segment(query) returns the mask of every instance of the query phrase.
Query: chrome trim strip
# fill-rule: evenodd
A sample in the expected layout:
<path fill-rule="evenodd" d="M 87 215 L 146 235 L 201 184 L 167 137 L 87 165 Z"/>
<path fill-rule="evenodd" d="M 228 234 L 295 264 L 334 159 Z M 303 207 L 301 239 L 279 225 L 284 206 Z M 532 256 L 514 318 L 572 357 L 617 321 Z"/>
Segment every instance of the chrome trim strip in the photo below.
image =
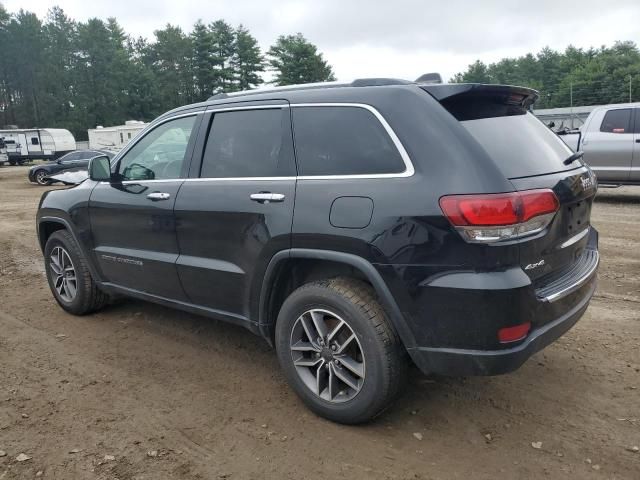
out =
<path fill-rule="evenodd" d="M 574 284 L 567 287 L 546 297 L 542 297 L 542 300 L 549 302 L 554 302 L 570 294 L 579 288 L 587 282 L 591 277 L 596 270 L 599 264 L 599 252 L 595 251 L 596 259 L 593 266 L 580 278 Z"/>
<path fill-rule="evenodd" d="M 280 109 L 289 108 L 289 103 L 285 104 L 277 104 L 261 105 L 245 106 L 225 107 L 222 105 L 219 106 L 223 108 L 215 108 L 218 106 L 208 106 L 206 112 L 214 113 L 232 111 L 254 110 L 271 109 Z"/>
<path fill-rule="evenodd" d="M 291 181 L 291 180 L 295 181 L 299 177 L 293 176 L 283 176 L 281 177 L 227 177 L 195 178 L 188 178 L 184 180 L 187 182 L 206 182 L 229 181 Z"/>
<path fill-rule="evenodd" d="M 561 249 L 565 248 L 574 244 L 586 236 L 589 232 L 591 227 L 587 227 L 587 228 L 570 238 L 561 244 L 560 244 L 558 248 Z"/>
<path fill-rule="evenodd" d="M 349 107 L 362 108 L 372 113 L 379 121 L 391 139 L 400 154 L 405 166 L 405 171 L 399 173 L 381 174 L 338 175 L 308 176 L 298 176 L 298 180 L 326 180 L 349 179 L 365 179 L 388 178 L 404 178 L 413 176 L 415 172 L 413 164 L 406 150 L 395 132 L 378 110 L 371 105 L 359 103 L 346 103 L 334 102 L 332 103 L 304 103 L 290 104 L 291 108 L 304 107 Z"/>

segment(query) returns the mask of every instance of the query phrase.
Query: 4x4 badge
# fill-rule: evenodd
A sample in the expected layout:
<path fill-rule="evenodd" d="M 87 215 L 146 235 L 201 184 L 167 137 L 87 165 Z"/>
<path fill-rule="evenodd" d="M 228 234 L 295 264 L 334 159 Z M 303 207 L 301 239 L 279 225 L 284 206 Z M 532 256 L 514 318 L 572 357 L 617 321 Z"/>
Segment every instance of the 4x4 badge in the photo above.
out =
<path fill-rule="evenodd" d="M 531 270 L 544 265 L 545 264 L 545 260 L 543 259 L 536 263 L 529 264 L 523 268 L 525 269 L 523 270 Z"/>

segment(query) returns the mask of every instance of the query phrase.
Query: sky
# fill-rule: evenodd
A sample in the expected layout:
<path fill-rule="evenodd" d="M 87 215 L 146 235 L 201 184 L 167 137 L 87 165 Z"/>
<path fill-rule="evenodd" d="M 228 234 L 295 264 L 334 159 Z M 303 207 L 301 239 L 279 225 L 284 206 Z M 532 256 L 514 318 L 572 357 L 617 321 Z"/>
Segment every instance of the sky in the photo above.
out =
<path fill-rule="evenodd" d="M 280 34 L 301 33 L 318 47 L 333 68 L 338 80 L 345 81 L 366 77 L 391 77 L 412 80 L 426 72 L 439 72 L 446 80 L 478 59 L 490 64 L 507 56 L 516 56 L 538 51 L 545 46 L 561 51 L 570 44 L 586 48 L 612 44 L 617 40 L 630 40 L 640 43 L 640 0 L 538 0 L 520 1 L 470 0 L 464 1 L 396 0 L 390 1 L 368 0 L 199 0 L 56 0 L 0 0 L 9 12 L 16 12 L 21 8 L 31 11 L 43 19 L 50 7 L 58 5 L 72 18 L 83 21 L 92 17 L 105 18 L 114 16 L 129 35 L 153 38 L 153 31 L 169 23 L 179 25 L 187 33 L 199 18 L 206 23 L 221 18 L 235 26 L 241 23 L 256 37 L 265 52 Z"/>

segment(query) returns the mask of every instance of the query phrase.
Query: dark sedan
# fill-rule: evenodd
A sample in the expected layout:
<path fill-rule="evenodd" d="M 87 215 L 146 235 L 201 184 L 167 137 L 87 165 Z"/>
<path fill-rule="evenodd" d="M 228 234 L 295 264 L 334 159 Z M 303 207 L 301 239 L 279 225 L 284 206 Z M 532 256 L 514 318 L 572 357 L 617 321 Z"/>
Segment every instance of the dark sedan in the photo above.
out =
<path fill-rule="evenodd" d="M 29 169 L 28 176 L 30 182 L 34 182 L 43 185 L 48 185 L 52 183 L 49 177 L 67 170 L 86 170 L 90 159 L 99 155 L 106 155 L 111 159 L 116 155 L 112 152 L 100 150 L 79 150 L 68 153 L 57 160 L 34 166 Z"/>

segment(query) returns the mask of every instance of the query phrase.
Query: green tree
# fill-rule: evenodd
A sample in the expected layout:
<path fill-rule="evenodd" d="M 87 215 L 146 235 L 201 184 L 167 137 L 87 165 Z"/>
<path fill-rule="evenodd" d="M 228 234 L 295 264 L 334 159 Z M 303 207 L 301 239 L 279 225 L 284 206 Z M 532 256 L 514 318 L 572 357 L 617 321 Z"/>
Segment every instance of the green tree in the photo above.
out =
<path fill-rule="evenodd" d="M 234 32 L 232 27 L 223 20 L 217 20 L 210 25 L 210 32 L 212 39 L 212 48 L 211 52 L 214 63 L 214 69 L 213 92 L 226 92 L 236 90 L 233 81 L 233 71 L 231 65 L 231 59 L 234 53 Z"/>
<path fill-rule="evenodd" d="M 322 54 L 317 51 L 317 47 L 306 40 L 302 34 L 300 33 L 294 35 L 280 36 L 268 52 L 270 66 L 275 73 L 273 84 L 284 85 L 331 81 L 336 80 L 331 67 L 324 59 Z"/>
<path fill-rule="evenodd" d="M 194 101 L 193 91 L 192 58 L 193 47 L 190 37 L 185 35 L 180 27 L 168 24 L 165 28 L 154 32 L 156 40 L 149 48 L 149 52 L 152 62 L 153 73 L 157 76 L 157 86 L 161 104 L 166 109 L 172 108 Z"/>
<path fill-rule="evenodd" d="M 43 119 L 44 110 L 42 105 L 44 88 L 43 82 L 45 77 L 44 64 L 44 57 L 46 42 L 42 28 L 42 24 L 35 14 L 21 10 L 6 24 L 6 38 L 8 42 L 7 48 L 3 50 L 3 61 L 12 69 L 8 78 L 8 87 L 13 97 L 13 120 L 18 124 L 31 127 L 39 125 Z"/>
<path fill-rule="evenodd" d="M 230 62 L 235 80 L 238 90 L 247 90 L 255 87 L 263 83 L 263 79 L 260 77 L 259 73 L 264 71 L 264 58 L 261 53 L 257 40 L 240 24 L 235 31 L 234 52 Z"/>
<path fill-rule="evenodd" d="M 204 100 L 210 96 L 213 92 L 215 83 L 215 74 L 214 70 L 217 63 L 216 58 L 213 53 L 214 46 L 212 33 L 199 19 L 194 26 L 190 35 L 193 47 L 193 58 L 192 62 L 195 87 L 195 95 L 197 99 Z"/>
<path fill-rule="evenodd" d="M 43 32 L 46 44 L 44 54 L 46 76 L 44 82 L 44 110 L 47 114 L 43 124 L 53 127 L 62 126 L 66 124 L 71 115 L 73 102 L 73 90 L 69 87 L 74 83 L 73 70 L 77 30 L 75 22 L 67 16 L 61 8 L 53 7 L 49 11 L 43 26 Z"/>

